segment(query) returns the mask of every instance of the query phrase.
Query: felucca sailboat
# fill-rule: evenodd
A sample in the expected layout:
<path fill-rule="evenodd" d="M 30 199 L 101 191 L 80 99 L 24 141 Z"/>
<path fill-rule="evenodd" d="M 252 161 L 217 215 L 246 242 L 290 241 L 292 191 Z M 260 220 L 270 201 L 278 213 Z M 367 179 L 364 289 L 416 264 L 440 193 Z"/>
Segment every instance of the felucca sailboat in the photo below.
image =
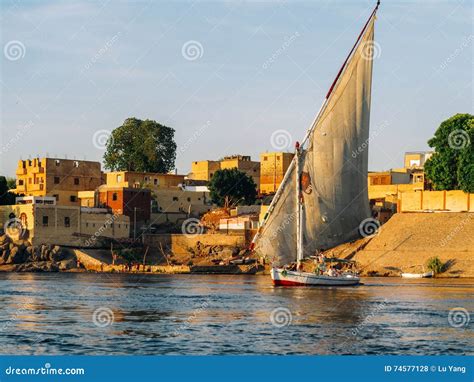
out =
<path fill-rule="evenodd" d="M 361 281 L 356 274 L 348 272 L 335 275 L 303 272 L 302 260 L 318 252 L 358 238 L 360 224 L 370 216 L 370 211 L 367 188 L 369 125 L 371 97 L 372 67 L 374 55 L 374 25 L 378 2 L 333 82 L 321 108 L 301 143 L 296 143 L 295 155 L 270 205 L 260 228 L 250 247 L 272 263 L 271 277 L 275 285 L 356 285 Z M 297 260 L 295 270 L 284 266 Z"/>

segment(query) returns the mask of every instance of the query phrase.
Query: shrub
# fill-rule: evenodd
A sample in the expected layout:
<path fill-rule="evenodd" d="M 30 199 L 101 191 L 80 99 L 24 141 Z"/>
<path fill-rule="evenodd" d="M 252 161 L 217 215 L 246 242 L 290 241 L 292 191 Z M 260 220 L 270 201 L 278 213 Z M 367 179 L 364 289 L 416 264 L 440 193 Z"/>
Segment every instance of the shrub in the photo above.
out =
<path fill-rule="evenodd" d="M 426 263 L 428 269 L 432 271 L 436 274 L 444 272 L 443 271 L 444 265 L 441 260 L 437 257 L 436 256 L 429 259 L 428 258 L 427 265 Z"/>

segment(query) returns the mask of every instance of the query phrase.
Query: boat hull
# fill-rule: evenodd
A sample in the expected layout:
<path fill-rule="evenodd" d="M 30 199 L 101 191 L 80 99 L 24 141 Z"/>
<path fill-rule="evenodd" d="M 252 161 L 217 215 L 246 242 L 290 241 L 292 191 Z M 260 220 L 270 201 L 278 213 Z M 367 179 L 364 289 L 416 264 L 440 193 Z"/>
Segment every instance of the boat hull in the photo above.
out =
<path fill-rule="evenodd" d="M 335 277 L 336 276 L 317 275 L 313 273 L 305 272 L 290 271 L 279 268 L 272 268 L 271 273 L 271 277 L 274 285 L 277 286 L 352 286 L 360 283 L 360 278 L 354 275 L 347 274 Z"/>
<path fill-rule="evenodd" d="M 401 276 L 403 278 L 409 278 L 413 279 L 422 278 L 429 278 L 434 277 L 434 272 L 430 271 L 432 272 L 420 273 L 422 274 L 406 273 L 402 273 Z"/>

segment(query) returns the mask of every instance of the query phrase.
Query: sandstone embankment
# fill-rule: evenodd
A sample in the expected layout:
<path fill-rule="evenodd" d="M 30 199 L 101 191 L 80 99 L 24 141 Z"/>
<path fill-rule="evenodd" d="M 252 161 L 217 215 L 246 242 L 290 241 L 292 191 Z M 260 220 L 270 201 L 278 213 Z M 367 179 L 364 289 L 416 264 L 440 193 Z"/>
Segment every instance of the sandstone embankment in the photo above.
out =
<path fill-rule="evenodd" d="M 424 268 L 427 272 L 426 263 L 432 257 L 437 257 L 445 264 L 444 271 L 436 277 L 474 277 L 474 213 L 443 213 L 402 213 L 396 214 L 385 224 L 381 228 L 378 234 L 370 239 L 362 239 L 359 243 L 363 243 L 362 249 L 349 255 L 356 262 L 363 275 L 392 276 L 399 276 L 401 272 L 420 273 Z"/>

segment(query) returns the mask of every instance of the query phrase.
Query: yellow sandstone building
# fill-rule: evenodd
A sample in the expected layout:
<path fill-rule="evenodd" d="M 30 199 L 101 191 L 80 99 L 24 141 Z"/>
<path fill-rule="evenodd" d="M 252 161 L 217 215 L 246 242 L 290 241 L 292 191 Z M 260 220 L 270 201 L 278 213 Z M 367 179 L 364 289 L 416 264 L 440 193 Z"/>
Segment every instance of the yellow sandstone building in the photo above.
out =
<path fill-rule="evenodd" d="M 270 194 L 276 192 L 293 158 L 294 154 L 285 152 L 270 152 L 260 154 L 260 192 L 263 194 Z"/>
<path fill-rule="evenodd" d="M 16 172 L 16 188 L 14 192 L 28 196 L 37 196 L 42 197 L 47 196 L 56 197 L 57 204 L 68 206 L 79 206 L 78 191 L 93 190 L 102 184 L 101 174 L 101 166 L 99 162 L 50 158 L 35 158 L 27 160 L 19 160 Z"/>
<path fill-rule="evenodd" d="M 256 161 L 252 161 L 250 156 L 236 155 L 227 156 L 218 161 L 213 161 L 209 160 L 192 162 L 191 173 L 187 176 L 191 179 L 209 181 L 215 172 L 222 169 L 230 169 L 235 168 L 243 172 L 252 178 L 257 186 L 257 190 L 259 188 L 260 180 L 260 163 Z"/>

